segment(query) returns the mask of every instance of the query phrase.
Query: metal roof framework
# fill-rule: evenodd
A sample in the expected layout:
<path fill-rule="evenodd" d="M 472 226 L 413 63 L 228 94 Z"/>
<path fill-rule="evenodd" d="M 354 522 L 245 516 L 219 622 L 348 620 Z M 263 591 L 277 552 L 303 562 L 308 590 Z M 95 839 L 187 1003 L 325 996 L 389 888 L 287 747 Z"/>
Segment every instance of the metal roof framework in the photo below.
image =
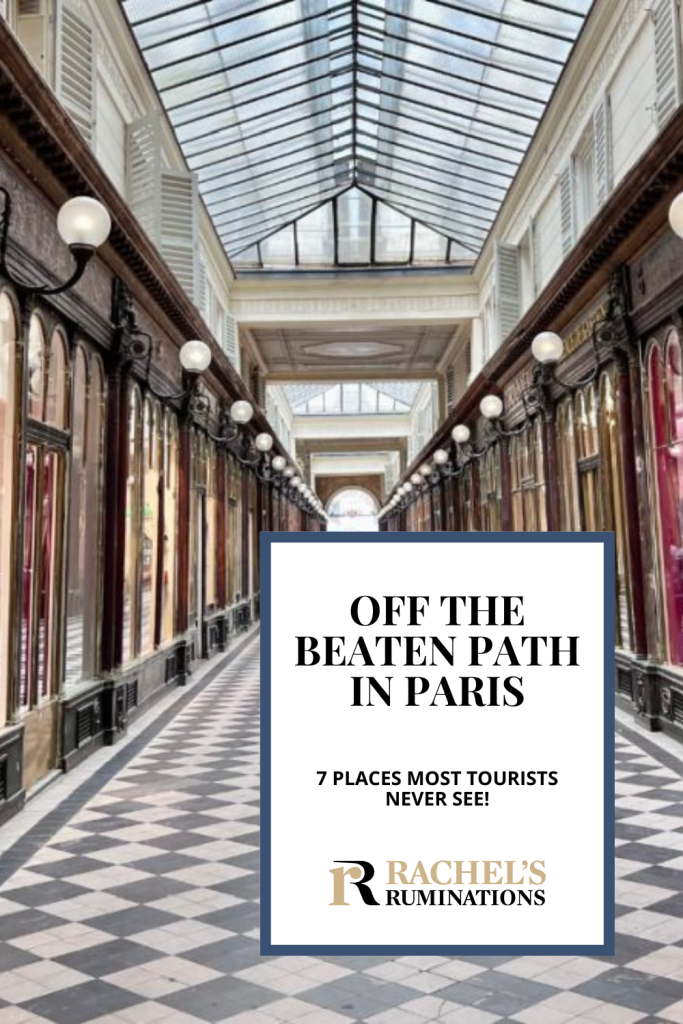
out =
<path fill-rule="evenodd" d="M 121 0 L 191 170 L 197 173 L 201 193 L 234 268 L 279 269 L 336 266 L 428 266 L 472 262 L 480 252 L 591 7 L 593 0 L 191 0 L 182 6 L 164 0 Z"/>

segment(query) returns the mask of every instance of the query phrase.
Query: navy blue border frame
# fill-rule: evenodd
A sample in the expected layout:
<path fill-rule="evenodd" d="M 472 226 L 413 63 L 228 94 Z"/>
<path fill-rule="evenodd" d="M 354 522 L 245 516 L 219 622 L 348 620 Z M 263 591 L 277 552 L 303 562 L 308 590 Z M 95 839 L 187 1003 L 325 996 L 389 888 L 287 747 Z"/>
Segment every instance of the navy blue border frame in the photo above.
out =
<path fill-rule="evenodd" d="M 392 533 L 262 532 L 260 570 L 261 650 L 261 843 L 260 866 L 261 898 L 260 925 L 260 955 L 369 955 L 401 956 L 406 955 L 546 955 L 609 956 L 615 954 L 615 828 L 614 807 L 615 793 L 614 750 L 615 746 L 613 693 L 615 665 L 614 650 L 615 622 L 615 549 L 613 533 L 511 533 L 442 532 L 436 533 Z M 271 585 L 271 554 L 273 543 L 440 543 L 474 543 L 600 543 L 604 550 L 604 934 L 603 945 L 332 945 L 273 945 L 271 938 Z"/>

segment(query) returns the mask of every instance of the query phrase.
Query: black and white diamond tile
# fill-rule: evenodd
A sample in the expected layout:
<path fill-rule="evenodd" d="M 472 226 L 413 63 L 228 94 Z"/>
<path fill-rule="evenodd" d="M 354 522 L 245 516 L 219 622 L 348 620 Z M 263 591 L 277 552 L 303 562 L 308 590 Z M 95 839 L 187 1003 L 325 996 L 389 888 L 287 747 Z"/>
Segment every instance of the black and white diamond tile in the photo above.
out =
<path fill-rule="evenodd" d="M 64 808 L 63 821 L 0 887 L 0 1024 L 94 1024 L 197 1024 L 228 1021 L 232 1024 L 345 1024 L 362 1020 L 374 1024 L 492 1024 L 505 1020 L 526 1024 L 649 1024 L 683 1021 L 683 763 L 628 730 L 617 733 L 616 769 L 617 951 L 612 958 L 542 957 L 260 957 L 258 953 L 258 857 L 259 819 L 258 644 L 254 643 L 192 698 L 79 809 Z M 59 801 L 59 782 L 52 791 Z"/>

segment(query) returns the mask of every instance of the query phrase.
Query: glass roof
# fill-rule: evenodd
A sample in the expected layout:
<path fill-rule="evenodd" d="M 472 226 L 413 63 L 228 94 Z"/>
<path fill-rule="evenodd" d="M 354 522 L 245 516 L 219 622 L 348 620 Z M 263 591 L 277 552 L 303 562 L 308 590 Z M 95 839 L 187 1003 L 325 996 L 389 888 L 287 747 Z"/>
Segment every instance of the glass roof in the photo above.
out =
<path fill-rule="evenodd" d="M 284 391 L 294 415 L 348 415 L 409 414 L 421 386 L 420 382 L 410 381 L 376 382 L 366 382 L 300 384 L 285 385 Z"/>
<path fill-rule="evenodd" d="M 239 0 L 121 0 L 191 169 L 198 173 L 200 189 L 227 252 L 237 266 L 343 265 L 436 262 L 473 260 L 480 251 L 591 6 L 590 0 Z"/>

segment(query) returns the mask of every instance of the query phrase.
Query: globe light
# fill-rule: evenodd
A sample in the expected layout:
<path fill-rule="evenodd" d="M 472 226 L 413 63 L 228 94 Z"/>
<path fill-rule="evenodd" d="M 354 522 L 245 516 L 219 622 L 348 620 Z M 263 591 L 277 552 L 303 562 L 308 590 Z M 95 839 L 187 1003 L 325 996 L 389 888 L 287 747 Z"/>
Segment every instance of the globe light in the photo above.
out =
<path fill-rule="evenodd" d="M 532 342 L 531 349 L 533 357 L 541 364 L 552 364 L 558 362 L 563 353 L 564 345 L 562 338 L 556 333 L 549 331 L 544 331 L 536 335 Z"/>
<path fill-rule="evenodd" d="M 294 476 L 295 472 L 293 468 L 289 465 L 284 469 L 283 474 L 286 478 L 290 479 Z"/>
<path fill-rule="evenodd" d="M 676 235 L 683 238 L 683 193 L 679 193 L 670 205 L 669 212 L 669 221 L 672 228 Z"/>
<path fill-rule="evenodd" d="M 294 475 L 291 479 L 291 483 L 295 488 L 299 488 L 301 484 L 301 479 L 298 475 Z"/>
<path fill-rule="evenodd" d="M 273 438 L 269 433 L 265 432 L 257 435 L 255 439 L 255 447 L 259 452 L 266 453 L 272 449 L 274 442 Z"/>
<path fill-rule="evenodd" d="M 414 473 L 410 479 L 414 486 L 419 486 L 422 482 L 422 476 L 418 473 Z"/>
<path fill-rule="evenodd" d="M 403 485 L 404 487 L 404 493 L 407 494 L 413 491 L 413 484 L 409 481 L 408 481 Z"/>
<path fill-rule="evenodd" d="M 247 400 L 238 400 L 231 405 L 230 412 L 231 419 L 238 424 L 246 424 L 252 419 L 254 411 L 252 406 Z"/>
<path fill-rule="evenodd" d="M 108 239 L 111 229 L 111 218 L 106 208 L 96 199 L 82 196 L 73 198 L 64 203 L 59 211 L 57 219 L 57 229 L 64 242 L 69 246 L 82 246 L 87 248 L 94 249 L 102 245 Z"/>
<path fill-rule="evenodd" d="M 432 468 L 429 464 L 425 463 L 419 468 L 419 473 L 425 478 L 432 474 Z"/>
<path fill-rule="evenodd" d="M 452 430 L 451 435 L 454 441 L 458 444 L 465 444 L 469 441 L 471 434 L 469 427 L 464 424 L 457 424 Z"/>
<path fill-rule="evenodd" d="M 198 339 L 185 342 L 179 352 L 179 360 L 183 369 L 188 373 L 193 374 L 201 374 L 207 370 L 211 362 L 211 351 L 209 345 L 201 340 Z"/>
<path fill-rule="evenodd" d="M 285 458 L 280 455 L 276 455 L 272 461 L 272 467 L 274 471 L 279 473 L 285 470 L 287 464 Z"/>
<path fill-rule="evenodd" d="M 449 453 L 444 449 L 437 449 L 434 453 L 434 461 L 437 466 L 445 465 L 449 460 Z"/>
<path fill-rule="evenodd" d="M 496 395 L 490 394 L 482 399 L 480 403 L 480 410 L 483 416 L 488 419 L 497 419 L 502 415 L 503 409 L 503 403 L 500 397 Z"/>

